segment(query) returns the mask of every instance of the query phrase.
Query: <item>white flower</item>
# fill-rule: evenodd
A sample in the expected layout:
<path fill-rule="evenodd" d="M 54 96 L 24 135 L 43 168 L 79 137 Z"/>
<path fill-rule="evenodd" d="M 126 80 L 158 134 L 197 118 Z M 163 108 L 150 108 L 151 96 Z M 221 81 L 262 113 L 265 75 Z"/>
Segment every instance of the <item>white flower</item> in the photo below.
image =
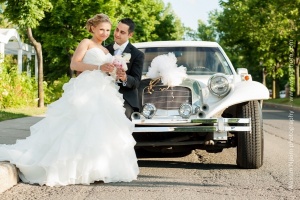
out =
<path fill-rule="evenodd" d="M 129 70 L 128 69 L 127 64 L 125 63 L 129 63 L 129 59 L 130 61 L 131 54 L 127 53 L 122 54 L 124 55 L 116 55 L 112 57 L 111 62 L 115 67 L 113 71 L 109 74 L 113 77 L 116 78 L 116 74 L 117 68 L 120 68 L 124 70 L 125 71 Z"/>
<path fill-rule="evenodd" d="M 117 67 L 121 67 L 122 69 L 126 71 L 127 69 L 127 61 L 124 57 L 124 56 L 119 55 L 115 55 L 113 60 L 113 64 Z"/>
<path fill-rule="evenodd" d="M 131 56 L 131 54 L 129 53 L 123 53 L 123 58 L 125 59 L 126 63 L 129 63 Z"/>

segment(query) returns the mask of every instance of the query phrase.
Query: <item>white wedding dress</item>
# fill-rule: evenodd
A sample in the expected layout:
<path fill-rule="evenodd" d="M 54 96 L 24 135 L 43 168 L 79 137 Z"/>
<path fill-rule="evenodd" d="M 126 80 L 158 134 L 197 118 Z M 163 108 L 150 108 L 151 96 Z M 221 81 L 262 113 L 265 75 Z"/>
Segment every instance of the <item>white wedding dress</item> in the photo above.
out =
<path fill-rule="evenodd" d="M 63 86 L 64 92 L 61 98 L 50 105 L 44 119 L 30 127 L 31 135 L 24 140 L 17 140 L 16 144 L 12 145 L 0 145 L 0 161 L 8 161 L 16 165 L 20 172 L 19 175 L 22 181 L 28 183 L 36 183 L 41 185 L 58 186 L 73 184 L 89 184 L 96 181 L 111 182 L 129 182 L 136 179 L 139 172 L 136 155 L 134 149 L 135 141 L 132 135 L 134 126 L 130 120 L 125 116 L 125 110 L 122 105 L 124 101 L 112 77 L 98 70 L 92 71 L 85 71 L 77 77 L 72 79 Z M 111 58 L 111 54 L 105 54 L 100 48 L 93 48 L 88 50 L 82 62 L 93 64 L 99 64 L 104 63 Z"/>

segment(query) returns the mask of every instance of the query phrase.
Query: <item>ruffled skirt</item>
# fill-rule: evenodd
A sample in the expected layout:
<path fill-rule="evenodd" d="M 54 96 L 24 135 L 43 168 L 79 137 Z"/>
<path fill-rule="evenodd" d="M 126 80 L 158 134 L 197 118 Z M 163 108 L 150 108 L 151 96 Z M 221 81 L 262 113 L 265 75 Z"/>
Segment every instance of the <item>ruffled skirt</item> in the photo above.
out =
<path fill-rule="evenodd" d="M 48 106 L 48 110 L 44 119 L 30 127 L 31 135 L 24 140 L 19 140 L 13 145 L 0 145 L 0 160 L 12 162 L 20 171 L 20 177 L 23 182 L 52 186 L 57 186 L 73 184 L 89 184 L 96 181 L 113 182 L 118 182 L 120 181 L 129 182 L 136 179 L 139 172 L 136 155 L 134 149 L 135 141 L 132 136 L 134 126 L 130 120 L 125 116 L 125 110 L 123 106 L 124 101 L 121 94 L 118 91 L 118 86 L 114 83 L 113 79 L 100 71 L 95 70 L 84 72 L 64 85 L 64 91 L 63 95 L 60 99 Z"/>

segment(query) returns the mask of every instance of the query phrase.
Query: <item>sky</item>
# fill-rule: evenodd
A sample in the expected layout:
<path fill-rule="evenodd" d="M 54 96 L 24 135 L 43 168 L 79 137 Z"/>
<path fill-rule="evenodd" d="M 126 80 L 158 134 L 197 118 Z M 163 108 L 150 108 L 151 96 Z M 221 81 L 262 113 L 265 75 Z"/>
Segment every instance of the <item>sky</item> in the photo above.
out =
<path fill-rule="evenodd" d="M 170 2 L 174 11 L 179 18 L 180 18 L 182 23 L 186 26 L 191 28 L 195 30 L 197 30 L 198 26 L 198 19 L 200 19 L 204 22 L 207 23 L 209 11 L 216 10 L 214 9 L 221 10 L 221 9 L 219 5 L 219 0 L 163 0 L 166 6 L 168 2 Z"/>

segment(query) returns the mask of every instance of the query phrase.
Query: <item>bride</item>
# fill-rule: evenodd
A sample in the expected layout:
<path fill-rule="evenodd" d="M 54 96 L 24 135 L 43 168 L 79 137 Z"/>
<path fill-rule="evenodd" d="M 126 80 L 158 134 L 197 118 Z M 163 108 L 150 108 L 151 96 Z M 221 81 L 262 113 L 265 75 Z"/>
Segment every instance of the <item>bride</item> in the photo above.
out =
<path fill-rule="evenodd" d="M 107 15 L 98 14 L 87 21 L 87 29 L 94 36 L 90 39 L 83 39 L 78 46 L 71 61 L 71 69 L 83 72 L 77 77 L 72 79 L 63 86 L 64 92 L 61 98 L 50 105 L 44 119 L 30 127 L 31 135 L 24 140 L 19 140 L 13 145 L 0 145 L 0 161 L 8 161 L 16 166 L 19 170 L 19 176 L 23 182 L 51 186 L 60 186 L 72 184 L 89 184 L 97 181 L 110 182 L 129 181 L 136 180 L 139 172 L 134 146 L 136 143 L 132 136 L 134 126 L 130 120 L 125 116 L 124 101 L 112 76 L 106 75 L 115 69 L 111 63 L 112 55 L 102 46 L 102 42 L 110 36 L 111 23 Z"/>

